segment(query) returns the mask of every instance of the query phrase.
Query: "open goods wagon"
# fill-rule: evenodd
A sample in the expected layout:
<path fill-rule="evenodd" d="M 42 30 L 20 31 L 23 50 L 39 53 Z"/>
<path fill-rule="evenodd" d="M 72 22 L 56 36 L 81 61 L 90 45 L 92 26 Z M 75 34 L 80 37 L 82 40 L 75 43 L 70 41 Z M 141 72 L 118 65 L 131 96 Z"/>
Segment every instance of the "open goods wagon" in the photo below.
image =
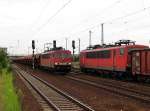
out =
<path fill-rule="evenodd" d="M 150 49 L 142 49 L 140 50 L 135 50 L 131 51 L 132 63 L 131 62 L 132 66 L 132 73 L 133 75 L 142 76 L 150 76 Z"/>

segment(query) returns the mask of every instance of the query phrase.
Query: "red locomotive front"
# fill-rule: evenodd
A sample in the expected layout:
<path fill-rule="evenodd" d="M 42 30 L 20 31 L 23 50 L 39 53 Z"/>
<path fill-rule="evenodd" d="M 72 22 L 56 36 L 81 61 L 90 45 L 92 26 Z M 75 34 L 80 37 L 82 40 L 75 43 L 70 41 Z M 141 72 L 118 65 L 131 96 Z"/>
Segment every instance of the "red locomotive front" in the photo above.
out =
<path fill-rule="evenodd" d="M 50 69 L 54 69 L 55 70 L 69 72 L 71 70 L 72 60 L 71 52 L 69 50 L 65 50 L 61 49 L 62 50 L 52 50 L 45 53 L 41 54 L 40 61 L 41 64 L 39 65 L 42 67 Z"/>

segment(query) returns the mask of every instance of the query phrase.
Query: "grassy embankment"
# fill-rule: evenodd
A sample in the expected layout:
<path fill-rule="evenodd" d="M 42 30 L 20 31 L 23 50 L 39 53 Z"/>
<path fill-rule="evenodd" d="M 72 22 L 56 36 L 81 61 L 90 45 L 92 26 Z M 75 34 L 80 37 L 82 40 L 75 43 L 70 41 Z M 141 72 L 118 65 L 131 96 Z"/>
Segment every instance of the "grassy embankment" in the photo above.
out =
<path fill-rule="evenodd" d="M 18 97 L 16 93 L 15 89 L 13 85 L 13 77 L 9 63 L 7 56 L 3 51 L 0 51 L 0 111 L 21 111 L 21 109 Z"/>

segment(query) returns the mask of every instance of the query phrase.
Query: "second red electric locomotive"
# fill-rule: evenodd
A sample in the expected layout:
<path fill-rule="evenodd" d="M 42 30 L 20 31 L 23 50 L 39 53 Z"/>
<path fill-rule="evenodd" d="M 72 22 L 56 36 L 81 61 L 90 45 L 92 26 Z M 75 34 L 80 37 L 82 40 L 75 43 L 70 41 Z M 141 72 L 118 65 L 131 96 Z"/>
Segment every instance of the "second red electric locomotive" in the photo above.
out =
<path fill-rule="evenodd" d="M 129 76 L 131 74 L 132 70 L 131 54 L 129 52 L 136 49 L 144 49 L 149 47 L 147 46 L 141 45 L 137 45 L 133 42 L 129 41 L 120 41 L 115 44 L 117 45 L 111 46 L 105 46 L 98 48 L 91 49 L 89 50 L 85 50 L 80 53 L 80 67 L 82 71 L 89 70 L 91 70 L 90 69 L 99 71 L 104 72 L 109 72 L 110 75 L 123 76 Z"/>

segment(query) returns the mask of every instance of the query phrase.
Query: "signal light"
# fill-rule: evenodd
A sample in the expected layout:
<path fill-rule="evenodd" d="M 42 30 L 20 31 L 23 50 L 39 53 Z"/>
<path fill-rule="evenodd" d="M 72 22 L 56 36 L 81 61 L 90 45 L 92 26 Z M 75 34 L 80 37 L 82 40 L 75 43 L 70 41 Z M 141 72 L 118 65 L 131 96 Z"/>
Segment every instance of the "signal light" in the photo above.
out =
<path fill-rule="evenodd" d="M 75 49 L 75 41 L 73 39 L 72 44 L 72 48 Z"/>
<path fill-rule="evenodd" d="M 56 40 L 53 40 L 53 48 L 56 48 Z"/>
<path fill-rule="evenodd" d="M 32 49 L 35 49 L 35 42 L 36 41 L 32 40 Z"/>

